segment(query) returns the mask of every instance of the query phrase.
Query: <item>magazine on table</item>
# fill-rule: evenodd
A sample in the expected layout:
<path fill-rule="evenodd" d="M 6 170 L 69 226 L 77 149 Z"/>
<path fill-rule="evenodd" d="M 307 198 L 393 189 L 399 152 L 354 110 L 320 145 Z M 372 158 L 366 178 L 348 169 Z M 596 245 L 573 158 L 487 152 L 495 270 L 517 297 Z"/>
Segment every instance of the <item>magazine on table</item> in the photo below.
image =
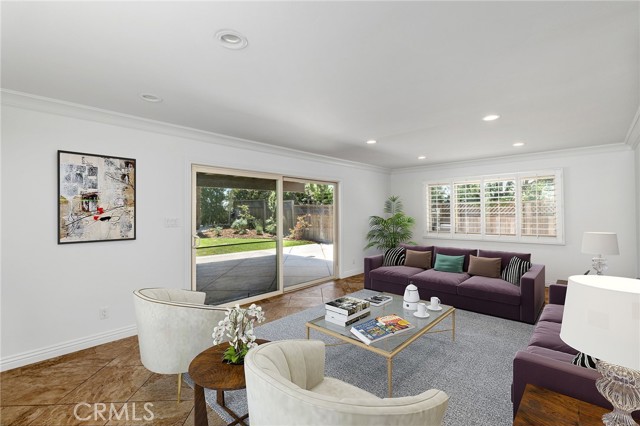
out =
<path fill-rule="evenodd" d="M 385 304 L 389 303 L 393 300 L 393 296 L 384 295 L 380 294 L 380 295 L 371 296 L 364 299 L 364 300 L 369 302 L 373 306 L 381 306 Z"/>
<path fill-rule="evenodd" d="M 344 327 L 346 327 L 370 315 L 370 309 L 366 309 L 366 310 L 358 312 L 351 316 L 345 316 L 332 311 L 327 311 L 325 315 L 325 321 Z"/>
<path fill-rule="evenodd" d="M 361 324 L 356 325 L 351 328 L 351 332 L 359 339 L 369 346 L 372 343 L 405 331 L 415 328 L 416 327 L 403 318 L 395 314 L 391 314 L 384 316 L 378 317 L 367 321 Z"/>
<path fill-rule="evenodd" d="M 338 313 L 344 315 L 350 316 L 360 311 L 370 308 L 370 303 L 364 300 L 346 296 L 326 303 L 325 306 L 327 311 L 333 311 Z"/>

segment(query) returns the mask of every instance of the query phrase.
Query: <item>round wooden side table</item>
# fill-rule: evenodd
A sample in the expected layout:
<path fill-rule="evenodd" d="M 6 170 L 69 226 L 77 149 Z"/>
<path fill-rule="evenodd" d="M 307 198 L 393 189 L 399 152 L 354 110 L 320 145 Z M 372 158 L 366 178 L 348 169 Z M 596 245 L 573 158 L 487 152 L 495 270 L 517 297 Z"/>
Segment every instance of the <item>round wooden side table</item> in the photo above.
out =
<path fill-rule="evenodd" d="M 195 426 L 208 426 L 206 403 L 204 393 L 204 388 L 216 390 L 217 402 L 234 420 L 229 426 L 238 424 L 245 425 L 244 421 L 249 415 L 239 416 L 225 405 L 224 391 L 244 389 L 246 387 L 244 371 L 244 365 L 238 365 L 228 364 L 222 360 L 224 351 L 230 346 L 227 341 L 207 349 L 196 356 L 190 364 L 188 373 L 194 382 L 194 390 Z M 263 339 L 256 339 L 256 343 L 261 344 L 269 342 Z"/>

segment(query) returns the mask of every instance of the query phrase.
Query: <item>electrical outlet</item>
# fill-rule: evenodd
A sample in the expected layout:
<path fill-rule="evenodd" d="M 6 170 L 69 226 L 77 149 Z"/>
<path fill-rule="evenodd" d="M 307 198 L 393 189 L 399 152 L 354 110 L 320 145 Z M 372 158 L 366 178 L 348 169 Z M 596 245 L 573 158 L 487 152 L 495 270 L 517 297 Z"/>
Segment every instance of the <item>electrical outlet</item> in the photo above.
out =
<path fill-rule="evenodd" d="M 105 320 L 109 318 L 109 311 L 108 307 L 103 307 L 99 309 L 99 319 L 101 320 Z"/>

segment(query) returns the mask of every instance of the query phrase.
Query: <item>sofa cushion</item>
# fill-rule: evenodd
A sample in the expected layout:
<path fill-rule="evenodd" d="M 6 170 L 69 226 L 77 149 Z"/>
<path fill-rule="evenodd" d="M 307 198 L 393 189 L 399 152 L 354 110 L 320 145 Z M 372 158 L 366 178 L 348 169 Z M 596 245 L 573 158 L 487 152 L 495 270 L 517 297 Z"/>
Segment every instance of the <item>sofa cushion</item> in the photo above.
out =
<path fill-rule="evenodd" d="M 434 255 L 437 259 L 437 254 L 441 254 L 451 256 L 458 256 L 462 255 L 465 256 L 463 267 L 463 271 L 465 272 L 468 270 L 469 258 L 470 255 L 477 255 L 477 249 L 471 249 L 448 247 L 439 247 L 435 246 L 434 249 Z"/>
<path fill-rule="evenodd" d="M 406 252 L 405 266 L 415 267 L 423 269 L 430 269 L 432 262 L 431 263 L 432 251 L 416 251 L 407 249 Z"/>
<path fill-rule="evenodd" d="M 441 254 L 437 254 L 434 266 L 434 269 L 444 272 L 463 273 L 464 256 L 450 256 Z"/>
<path fill-rule="evenodd" d="M 546 357 L 555 360 L 565 363 L 571 363 L 572 359 L 573 359 L 574 355 L 563 352 L 558 351 L 543 347 L 535 346 L 530 346 L 525 350 L 528 352 Z"/>
<path fill-rule="evenodd" d="M 443 272 L 432 269 L 423 271 L 411 277 L 410 281 L 419 288 L 448 293 L 453 294 L 457 294 L 457 289 L 458 285 L 471 277 L 465 273 L 459 273 Z"/>
<path fill-rule="evenodd" d="M 500 278 L 501 266 L 501 258 L 489 258 L 479 257 L 471 255 L 470 257 L 468 273 L 471 275 L 477 275 L 492 278 Z"/>
<path fill-rule="evenodd" d="M 537 346 L 546 348 L 567 353 L 573 355 L 575 355 L 579 352 L 565 343 L 560 337 L 561 324 L 547 321 L 539 321 L 535 328 L 533 333 L 529 342 L 529 346 Z"/>
<path fill-rule="evenodd" d="M 460 284 L 457 289 L 459 295 L 478 299 L 513 305 L 521 305 L 521 298 L 520 289 L 501 279 L 497 278 L 491 278 L 479 276 L 473 276 Z"/>
<path fill-rule="evenodd" d="M 397 266 L 404 265 L 405 261 L 405 248 L 401 247 L 397 247 L 395 248 L 387 249 L 384 254 L 383 259 L 383 266 Z"/>
<path fill-rule="evenodd" d="M 406 266 L 383 266 L 370 272 L 370 277 L 375 280 L 385 281 L 391 283 L 402 284 L 406 286 L 409 282 L 408 278 L 414 276 L 414 275 L 424 271 L 424 269 Z"/>
<path fill-rule="evenodd" d="M 558 323 L 562 322 L 563 313 L 564 309 L 564 305 L 547 304 L 544 308 L 540 316 L 539 321 L 545 321 Z"/>
<path fill-rule="evenodd" d="M 432 246 L 427 246 L 411 245 L 404 243 L 402 243 L 398 246 L 403 247 L 407 250 L 420 251 L 428 251 L 433 252 L 434 247 Z"/>
<path fill-rule="evenodd" d="M 480 250 L 479 249 L 478 254 L 479 257 L 496 258 L 501 258 L 501 270 L 503 270 L 508 264 L 512 257 L 517 257 L 523 260 L 531 262 L 531 253 L 526 253 L 508 252 L 502 251 Z"/>
<path fill-rule="evenodd" d="M 512 257 L 507 266 L 502 272 L 501 278 L 517 286 L 520 286 L 520 280 L 525 273 L 531 268 L 531 262 L 523 260 L 516 256 Z"/>

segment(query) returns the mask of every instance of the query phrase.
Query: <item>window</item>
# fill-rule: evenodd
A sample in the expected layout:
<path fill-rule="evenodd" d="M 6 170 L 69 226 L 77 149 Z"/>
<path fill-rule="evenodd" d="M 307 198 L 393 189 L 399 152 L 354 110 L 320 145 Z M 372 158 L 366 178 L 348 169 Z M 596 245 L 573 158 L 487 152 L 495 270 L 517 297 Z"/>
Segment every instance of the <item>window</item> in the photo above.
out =
<path fill-rule="evenodd" d="M 446 184 L 431 184 L 427 186 L 427 199 L 429 215 L 428 222 L 428 228 L 429 232 L 441 233 L 439 232 L 449 233 L 451 229 L 450 195 L 450 186 Z"/>
<path fill-rule="evenodd" d="M 473 239 L 559 244 L 564 244 L 562 225 L 563 221 L 561 205 L 562 170 L 519 173 L 509 175 L 469 177 L 425 184 L 426 196 L 426 236 L 438 238 Z"/>
<path fill-rule="evenodd" d="M 480 182 L 466 182 L 464 183 L 454 183 L 455 199 L 454 209 L 455 213 L 455 234 L 481 234 L 481 205 Z"/>
<path fill-rule="evenodd" d="M 553 176 L 545 176 L 543 177 L 531 177 L 523 178 L 521 183 L 522 199 L 521 210 L 522 208 L 522 235 L 531 236 L 555 237 L 557 233 L 556 226 L 556 213 L 555 180 Z"/>
<path fill-rule="evenodd" d="M 485 180 L 484 184 L 485 216 L 485 235 L 505 235 L 516 236 L 516 186 L 515 179 L 501 179 L 499 180 Z"/>

